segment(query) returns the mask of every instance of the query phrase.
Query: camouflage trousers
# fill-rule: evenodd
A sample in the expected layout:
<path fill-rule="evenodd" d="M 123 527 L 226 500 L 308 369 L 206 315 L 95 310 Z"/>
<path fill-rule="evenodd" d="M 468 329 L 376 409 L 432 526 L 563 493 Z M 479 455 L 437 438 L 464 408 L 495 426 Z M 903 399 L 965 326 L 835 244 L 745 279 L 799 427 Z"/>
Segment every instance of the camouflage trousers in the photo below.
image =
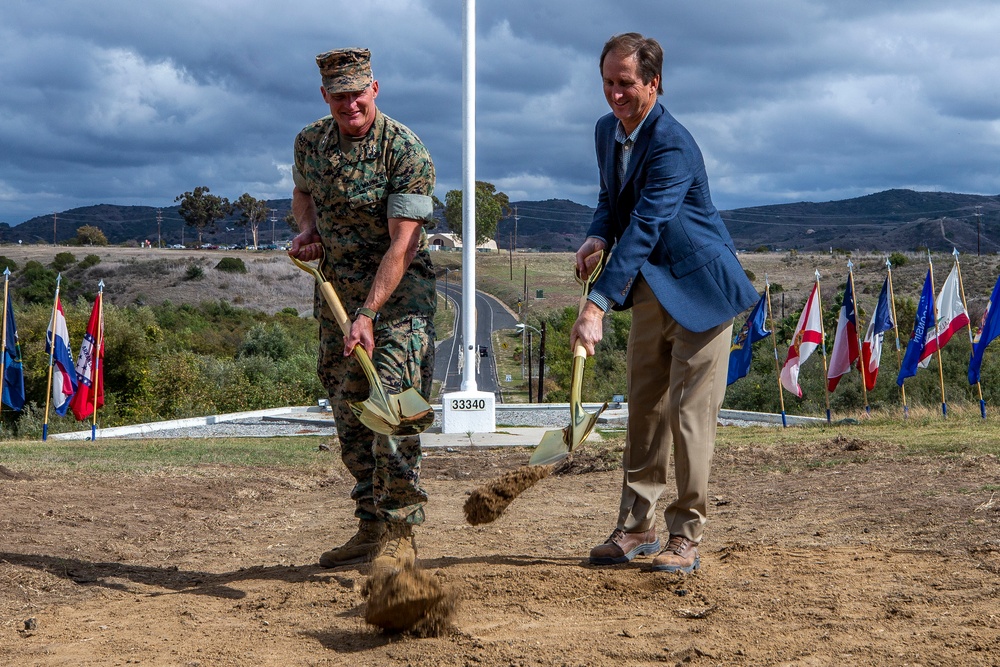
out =
<path fill-rule="evenodd" d="M 350 497 L 356 502 L 355 516 L 361 519 L 420 524 L 424 519 L 423 505 L 428 496 L 420 485 L 419 475 L 422 455 L 419 436 L 394 437 L 375 433 L 360 423 L 349 405 L 367 399 L 370 391 L 369 383 L 355 357 L 343 357 L 343 335 L 336 322 L 321 317 L 318 374 L 329 395 L 336 422 L 342 461 L 356 481 Z M 416 388 L 424 398 L 429 396 L 432 384 L 434 360 L 434 332 L 432 320 L 420 317 L 409 317 L 391 322 L 379 322 L 375 330 L 375 348 L 372 360 L 379 376 L 390 393 L 397 393 L 410 387 Z"/>

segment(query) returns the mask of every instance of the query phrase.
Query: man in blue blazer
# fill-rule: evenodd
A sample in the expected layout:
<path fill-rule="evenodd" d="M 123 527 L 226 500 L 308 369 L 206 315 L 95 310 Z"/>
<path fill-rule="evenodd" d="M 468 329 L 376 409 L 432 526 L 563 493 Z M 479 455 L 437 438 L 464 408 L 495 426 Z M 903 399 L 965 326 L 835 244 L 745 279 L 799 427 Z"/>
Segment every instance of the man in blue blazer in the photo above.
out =
<path fill-rule="evenodd" d="M 595 564 L 627 563 L 637 556 L 658 553 L 652 563 L 653 570 L 691 572 L 699 567 L 698 547 L 707 518 L 707 487 L 718 416 L 725 392 L 734 316 L 754 305 L 759 295 L 738 261 L 732 240 L 711 200 L 703 157 L 692 136 L 660 104 L 663 52 L 657 41 L 632 32 L 612 37 L 604 46 L 600 62 L 605 96 L 612 112 L 597 121 L 596 145 L 600 179 L 599 201 L 587 239 L 576 253 L 577 272 L 587 276 L 585 258 L 602 249 L 611 254 L 573 328 L 570 345 L 582 344 L 591 356 L 603 333 L 602 318 L 609 309 L 633 309 L 627 359 L 629 420 L 623 461 L 624 477 L 617 525 L 607 540 L 591 550 L 590 561 Z M 674 472 L 678 496 L 663 513 L 669 537 L 662 549 L 655 524 L 656 504 L 666 487 L 672 447 L 675 452 Z"/>

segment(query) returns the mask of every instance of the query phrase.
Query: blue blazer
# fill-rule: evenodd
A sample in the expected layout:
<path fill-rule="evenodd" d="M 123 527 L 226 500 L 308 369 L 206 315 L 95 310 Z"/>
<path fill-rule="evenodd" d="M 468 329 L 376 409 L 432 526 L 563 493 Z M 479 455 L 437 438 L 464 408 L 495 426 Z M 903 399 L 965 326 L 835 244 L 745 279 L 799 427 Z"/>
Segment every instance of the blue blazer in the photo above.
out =
<path fill-rule="evenodd" d="M 760 297 L 736 257 L 734 243 L 711 199 L 703 157 L 693 137 L 657 101 L 645 120 L 634 145 L 624 182 L 619 184 L 615 134 L 618 121 L 610 112 L 596 123 L 596 147 L 600 177 L 599 201 L 588 235 L 604 239 L 612 252 L 593 289 L 610 298 L 616 310 L 630 307 L 634 280 L 640 272 L 665 310 L 685 329 L 700 333 L 727 321 L 755 304 Z"/>

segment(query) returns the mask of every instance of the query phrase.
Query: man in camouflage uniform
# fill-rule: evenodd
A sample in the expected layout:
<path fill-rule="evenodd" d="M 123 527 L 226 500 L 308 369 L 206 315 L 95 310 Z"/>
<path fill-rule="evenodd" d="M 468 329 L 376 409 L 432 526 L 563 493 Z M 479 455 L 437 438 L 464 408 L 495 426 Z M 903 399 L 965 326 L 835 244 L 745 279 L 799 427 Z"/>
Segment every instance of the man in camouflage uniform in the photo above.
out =
<path fill-rule="evenodd" d="M 359 531 L 345 544 L 321 555 L 320 566 L 327 567 L 387 559 L 390 566 L 416 557 L 411 527 L 422 523 L 427 495 L 419 483 L 421 452 L 418 436 L 399 437 L 375 434 L 360 423 L 349 405 L 367 399 L 370 385 L 351 351 L 359 344 L 368 352 L 386 388 L 394 394 L 413 386 L 426 398 L 431 390 L 434 355 L 435 280 L 423 225 L 433 223 L 434 166 L 425 147 L 411 130 L 380 112 L 375 105 L 379 84 L 372 76 L 368 49 L 333 50 L 316 57 L 322 77 L 321 93 L 332 113 L 304 128 L 295 139 L 292 209 L 300 230 L 288 253 L 305 262 L 325 257 L 320 268 L 353 318 L 349 336 L 344 337 L 330 309 L 317 292 L 316 311 L 320 324 L 319 376 L 328 391 L 335 416 L 343 462 L 357 481 L 350 497 L 355 500 Z"/>

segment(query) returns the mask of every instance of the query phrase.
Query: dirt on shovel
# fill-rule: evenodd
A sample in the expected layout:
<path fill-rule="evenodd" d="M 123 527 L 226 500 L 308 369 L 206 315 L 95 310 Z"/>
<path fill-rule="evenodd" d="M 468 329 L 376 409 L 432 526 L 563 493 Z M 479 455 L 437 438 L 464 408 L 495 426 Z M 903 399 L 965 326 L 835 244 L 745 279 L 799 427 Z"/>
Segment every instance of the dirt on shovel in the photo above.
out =
<path fill-rule="evenodd" d="M 399 569 L 380 569 L 372 573 L 365 585 L 362 593 L 367 599 L 364 621 L 389 633 L 407 632 L 419 637 L 432 637 L 444 635 L 452 629 L 452 623 L 458 599 L 454 590 L 445 587 L 431 574 L 419 568 L 415 564 L 407 562 Z"/>
<path fill-rule="evenodd" d="M 553 472 L 554 465 L 527 465 L 511 471 L 474 490 L 464 504 L 464 511 L 467 522 L 471 525 L 490 523 L 500 517 L 507 507 L 522 493 Z"/>

